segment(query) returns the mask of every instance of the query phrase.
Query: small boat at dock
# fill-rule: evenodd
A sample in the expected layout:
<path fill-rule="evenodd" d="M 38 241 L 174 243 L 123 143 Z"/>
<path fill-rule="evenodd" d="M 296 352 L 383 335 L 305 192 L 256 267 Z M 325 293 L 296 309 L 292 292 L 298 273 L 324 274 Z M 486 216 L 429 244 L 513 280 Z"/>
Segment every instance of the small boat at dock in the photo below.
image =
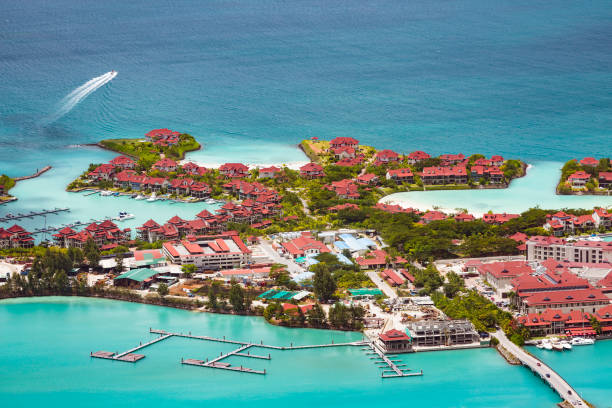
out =
<path fill-rule="evenodd" d="M 132 214 L 124 211 L 120 211 L 118 216 L 113 218 L 114 220 L 119 221 L 124 221 L 126 220 L 135 218 L 136 217 Z"/>
<path fill-rule="evenodd" d="M 110 196 L 114 193 L 111 191 L 101 191 L 100 194 L 102 196 Z"/>
<path fill-rule="evenodd" d="M 592 345 L 596 342 L 595 341 L 594 339 L 578 337 L 574 337 L 570 342 L 570 344 L 574 346 L 588 345 Z"/>
<path fill-rule="evenodd" d="M 142 195 L 138 194 L 135 198 L 135 200 L 143 200 L 145 197 Z"/>
<path fill-rule="evenodd" d="M 156 194 L 157 193 L 153 192 L 150 198 L 149 198 L 145 201 L 152 202 L 157 200 Z"/>

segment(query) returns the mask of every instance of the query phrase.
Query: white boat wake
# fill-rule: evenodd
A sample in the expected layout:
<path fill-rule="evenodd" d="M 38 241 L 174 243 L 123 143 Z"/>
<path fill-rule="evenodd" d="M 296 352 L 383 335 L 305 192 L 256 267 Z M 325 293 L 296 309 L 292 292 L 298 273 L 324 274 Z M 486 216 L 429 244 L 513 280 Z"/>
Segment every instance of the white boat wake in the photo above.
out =
<path fill-rule="evenodd" d="M 116 77 L 118 73 L 115 71 L 111 71 L 88 81 L 75 89 L 62 99 L 59 104 L 59 107 L 55 113 L 46 119 L 45 123 L 48 124 L 57 120 L 72 110 L 75 106 L 92 93 L 109 82 Z"/>

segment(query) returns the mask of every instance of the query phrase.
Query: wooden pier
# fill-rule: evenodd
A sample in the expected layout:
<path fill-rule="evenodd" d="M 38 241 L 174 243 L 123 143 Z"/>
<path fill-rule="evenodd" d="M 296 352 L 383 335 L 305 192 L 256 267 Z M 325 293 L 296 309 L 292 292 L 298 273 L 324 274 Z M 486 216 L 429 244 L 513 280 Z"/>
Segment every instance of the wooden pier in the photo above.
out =
<path fill-rule="evenodd" d="M 1 217 L 0 218 L 0 222 L 9 222 L 19 220 L 25 218 L 32 218 L 40 216 L 45 216 L 51 214 L 56 214 L 61 212 L 70 211 L 70 209 L 66 207 L 67 208 L 57 208 L 49 210 L 45 209 L 38 211 L 32 211 L 26 214 L 20 213 L 16 215 L 11 214 L 7 214 Z"/>
<path fill-rule="evenodd" d="M 376 362 L 379 368 L 387 367 L 390 369 L 386 369 L 381 372 L 381 377 L 384 378 L 410 377 L 415 376 L 423 376 L 423 371 L 416 372 L 410 373 L 405 371 L 412 371 L 408 368 L 399 368 L 402 367 L 406 367 L 406 364 L 395 364 L 401 360 L 391 358 L 385 355 L 383 351 L 373 342 L 367 344 L 373 352 L 369 354 L 374 354 L 379 357 L 369 357 L 377 360 L 381 360 Z"/>
<path fill-rule="evenodd" d="M 90 357 L 128 362 L 134 363 L 146 357 L 145 355 L 139 354 L 135 354 L 134 352 L 171 337 L 171 335 L 163 335 L 146 343 L 141 343 L 140 345 L 121 353 L 116 353 L 105 351 L 101 351 L 90 353 Z"/>

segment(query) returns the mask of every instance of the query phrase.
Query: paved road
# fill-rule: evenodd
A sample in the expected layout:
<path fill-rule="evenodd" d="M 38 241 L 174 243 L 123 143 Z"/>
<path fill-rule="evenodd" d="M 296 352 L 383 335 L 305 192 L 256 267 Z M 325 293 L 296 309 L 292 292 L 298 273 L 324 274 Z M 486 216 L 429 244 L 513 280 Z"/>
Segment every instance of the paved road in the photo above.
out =
<path fill-rule="evenodd" d="M 287 271 L 292 275 L 299 274 L 305 271 L 292 260 L 285 258 L 278 254 L 270 244 L 270 243 L 261 238 L 259 246 L 267 257 L 271 259 L 275 263 L 283 264 L 287 266 Z"/>
<path fill-rule="evenodd" d="M 543 378 L 564 399 L 570 403 L 574 407 L 588 407 L 576 392 L 561 376 L 540 360 L 528 353 L 522 348 L 516 345 L 509 340 L 500 329 L 494 334 L 499 340 L 501 345 L 521 361 L 525 365 L 529 367 Z M 549 373 L 550 377 L 545 376 Z"/>
<path fill-rule="evenodd" d="M 386 282 L 375 272 L 366 272 L 367 276 L 371 279 L 384 294 L 390 298 L 397 298 L 398 296 L 395 290 Z"/>

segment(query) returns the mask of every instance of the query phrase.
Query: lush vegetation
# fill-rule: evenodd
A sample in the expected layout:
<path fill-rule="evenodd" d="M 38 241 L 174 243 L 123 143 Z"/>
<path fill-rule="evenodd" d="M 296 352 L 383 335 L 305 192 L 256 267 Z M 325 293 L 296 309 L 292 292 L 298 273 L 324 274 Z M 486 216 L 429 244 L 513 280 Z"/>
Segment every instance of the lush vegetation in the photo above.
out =
<path fill-rule="evenodd" d="M 15 185 L 15 181 L 11 178 L 3 174 L 1 175 L 0 176 L 0 186 L 3 186 L 5 195 L 8 195 L 8 191 Z"/>
<path fill-rule="evenodd" d="M 600 172 L 604 172 L 611 171 L 612 167 L 609 158 L 600 158 L 597 166 L 593 167 L 581 165 L 577 160 L 571 160 L 566 162 L 562 168 L 560 181 L 557 187 L 557 192 L 560 194 L 571 194 L 575 191 L 567 181 L 570 175 L 578 171 L 583 171 L 589 174 L 591 178 L 586 184 L 586 190 L 590 192 L 594 192 L 599 189 L 598 178 Z"/>
<path fill-rule="evenodd" d="M 138 159 L 138 164 L 145 169 L 149 169 L 151 165 L 160 159 L 161 153 L 166 157 L 176 160 L 180 160 L 184 158 L 186 152 L 197 150 L 201 147 L 194 137 L 188 134 L 180 134 L 178 145 L 168 146 L 159 146 L 151 142 L 143 141 L 143 139 L 108 139 L 100 141 L 100 144 L 107 149 L 119 152 Z"/>

